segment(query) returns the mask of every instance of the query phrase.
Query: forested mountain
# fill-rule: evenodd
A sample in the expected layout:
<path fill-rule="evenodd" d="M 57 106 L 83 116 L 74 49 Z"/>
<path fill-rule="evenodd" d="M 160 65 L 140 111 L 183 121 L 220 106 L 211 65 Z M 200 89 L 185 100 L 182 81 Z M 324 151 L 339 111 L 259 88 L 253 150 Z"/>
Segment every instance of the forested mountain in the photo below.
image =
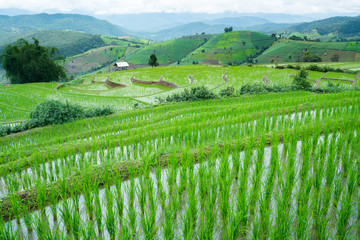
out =
<path fill-rule="evenodd" d="M 42 46 L 50 46 L 58 48 L 60 55 L 67 57 L 82 53 L 91 49 L 100 47 L 106 45 L 102 39 L 100 35 L 95 35 L 77 32 L 72 31 L 50 30 L 41 30 L 34 33 L 18 34 L 12 35 L 12 37 L 9 37 L 0 44 L 0 54 L 4 47 L 8 44 L 14 43 L 17 39 L 22 38 L 28 41 L 32 42 L 33 37 L 34 38 L 38 39 Z"/>
<path fill-rule="evenodd" d="M 356 17 L 334 17 L 316 21 L 301 24 L 291 27 L 286 30 L 288 32 L 293 32 L 308 33 L 315 30 L 321 35 L 335 34 L 341 37 L 352 37 L 358 35 L 360 32 L 360 16 Z"/>
<path fill-rule="evenodd" d="M 20 33 L 33 32 L 41 29 L 56 30 L 70 30 L 83 32 L 93 34 L 101 34 L 106 35 L 121 36 L 126 35 L 119 27 L 108 22 L 104 20 L 100 20 L 90 16 L 85 15 L 71 14 L 49 14 L 41 13 L 43 14 L 27 15 L 10 16 L 2 15 L 0 17 L 0 34 L 2 35 L 14 33 Z"/>

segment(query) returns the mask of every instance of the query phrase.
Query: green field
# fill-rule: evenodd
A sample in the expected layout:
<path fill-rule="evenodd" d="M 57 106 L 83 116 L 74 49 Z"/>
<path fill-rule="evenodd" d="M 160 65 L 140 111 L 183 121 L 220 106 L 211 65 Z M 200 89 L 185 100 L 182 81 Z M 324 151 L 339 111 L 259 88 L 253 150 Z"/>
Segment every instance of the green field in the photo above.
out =
<path fill-rule="evenodd" d="M 359 53 L 360 51 L 360 45 L 359 41 L 355 41 L 357 42 L 349 42 L 347 46 L 346 45 L 346 50 L 348 50 L 355 51 Z"/>
<path fill-rule="evenodd" d="M 298 70 L 286 69 L 276 69 L 269 67 L 261 66 L 247 67 L 243 66 L 235 67 L 213 65 L 215 66 L 195 65 L 181 65 L 163 67 L 135 69 L 124 71 L 116 71 L 97 74 L 85 75 L 80 77 L 84 82 L 79 85 L 68 85 L 56 90 L 58 83 L 38 83 L 18 85 L 0 86 L 0 122 L 5 122 L 23 120 L 28 118 L 31 110 L 33 110 L 37 103 L 50 99 L 61 100 L 76 103 L 85 107 L 111 106 L 117 111 L 125 110 L 131 108 L 137 103 L 141 106 L 157 103 L 157 98 L 163 98 L 174 93 L 178 93 L 190 88 L 204 86 L 216 93 L 227 87 L 232 86 L 236 89 L 247 83 L 254 83 L 263 84 L 263 78 L 266 75 L 270 85 L 278 84 L 289 86 L 292 81 L 291 75 L 296 75 Z M 329 73 L 325 76 L 335 82 L 339 82 L 345 86 L 350 86 L 356 75 L 343 73 Z M 165 81 L 174 83 L 179 87 L 174 89 L 163 86 L 138 84 L 130 81 L 133 76 L 137 79 L 148 81 L 158 81 L 161 77 Z M 119 88 L 108 88 L 103 84 L 108 78 L 112 81 L 118 83 L 125 84 L 127 87 Z M 313 72 L 309 71 L 309 78 L 313 80 L 320 79 L 325 73 Z M 338 63 L 338 66 L 350 67 L 357 68 L 352 63 L 348 64 Z M 225 73 L 229 81 L 225 83 L 224 75 Z M 327 83 L 327 79 L 324 79 L 321 86 Z M 97 83 L 91 84 L 93 78 Z M 192 84 L 189 77 L 190 75 L 193 80 Z"/>
<path fill-rule="evenodd" d="M 125 60 L 133 64 L 140 65 L 148 65 L 148 59 L 151 54 L 155 53 L 158 59 L 160 65 L 173 63 L 179 61 L 183 58 L 188 54 L 196 49 L 205 43 L 208 39 L 213 37 L 208 35 L 195 35 L 171 40 L 142 47 L 126 55 Z"/>
<path fill-rule="evenodd" d="M 135 110 L 123 111 L 114 115 L 76 121 L 58 126 L 54 125 L 0 138 L 0 216 L 0 239 L 175 239 L 263 239 L 271 237 L 285 239 L 327 238 L 336 239 L 357 239 L 359 230 L 360 204 L 360 147 L 359 129 L 360 92 L 351 91 L 334 94 L 315 94 L 307 92 L 295 92 L 276 94 L 268 94 L 161 105 Z M 235 68 L 233 74 L 239 74 L 242 68 Z M 46 85 L 36 87 L 49 90 Z M 215 72 L 220 73 L 222 68 L 216 68 Z M 205 68 L 199 75 L 206 74 Z"/>
<path fill-rule="evenodd" d="M 203 45 L 190 54 L 184 59 L 183 58 L 182 63 L 187 64 L 191 64 L 193 61 L 198 62 L 213 64 L 229 64 L 237 65 L 243 63 L 247 58 L 252 57 L 258 52 L 270 46 L 275 40 L 268 35 L 256 32 L 248 31 L 236 31 L 231 33 L 218 34 L 212 38 Z"/>
<path fill-rule="evenodd" d="M 66 59 L 65 67 L 68 73 L 68 74 L 79 75 L 95 71 L 100 69 L 104 67 L 110 68 L 111 71 L 113 67 L 114 62 L 118 61 L 125 56 L 125 52 L 131 47 L 125 46 L 118 46 L 114 45 L 112 46 L 108 46 L 90 50 L 84 53 L 70 57 Z"/>
<path fill-rule="evenodd" d="M 264 64 L 269 63 L 273 60 L 280 62 L 296 62 L 300 60 L 303 55 L 304 51 L 310 51 L 311 54 L 315 54 L 319 56 L 323 59 L 323 62 L 331 62 L 331 58 L 335 55 L 339 55 L 339 62 L 357 62 L 359 57 L 357 52 L 353 49 L 349 49 L 349 43 L 345 42 L 309 42 L 286 40 L 282 39 L 264 52 L 262 55 L 257 58 L 259 64 Z"/>

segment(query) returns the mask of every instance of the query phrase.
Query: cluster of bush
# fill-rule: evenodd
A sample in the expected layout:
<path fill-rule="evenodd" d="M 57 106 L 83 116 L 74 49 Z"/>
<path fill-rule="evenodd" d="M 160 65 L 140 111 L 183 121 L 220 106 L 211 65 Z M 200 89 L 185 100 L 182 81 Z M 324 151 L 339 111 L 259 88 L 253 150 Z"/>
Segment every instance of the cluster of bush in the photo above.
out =
<path fill-rule="evenodd" d="M 342 73 L 345 71 L 339 68 L 334 68 L 326 66 L 320 66 L 313 64 L 303 68 L 299 65 L 292 65 L 290 64 L 286 66 L 286 68 L 291 69 L 301 70 L 302 69 L 311 71 L 326 72 L 335 72 Z M 285 68 L 284 66 L 283 68 Z"/>
<path fill-rule="evenodd" d="M 313 87 L 311 82 L 307 81 L 308 73 L 306 70 L 302 69 L 294 78 L 292 84 L 289 85 L 279 84 L 266 85 L 261 83 L 247 83 L 243 85 L 236 91 L 234 87 L 230 86 L 221 90 L 216 94 L 212 92 L 204 86 L 191 88 L 190 91 L 186 89 L 181 93 L 177 93 L 170 95 L 165 98 L 157 98 L 158 103 L 173 102 L 192 101 L 209 99 L 218 98 L 222 97 L 222 98 L 235 96 L 239 96 L 247 94 L 275 93 L 283 92 L 296 91 L 300 90 L 309 91 L 317 93 L 333 93 L 337 92 L 346 91 L 350 89 L 340 85 L 340 83 L 335 83 L 328 81 L 327 86 L 317 87 Z M 357 88 L 351 88 L 351 89 L 358 90 Z"/>
<path fill-rule="evenodd" d="M 78 105 L 67 102 L 63 102 L 55 100 L 48 100 L 37 105 L 30 115 L 30 119 L 27 120 L 19 125 L 13 126 L 5 126 L 0 127 L 0 136 L 2 136 L 28 130 L 33 128 L 45 126 L 55 124 L 61 124 L 79 119 L 106 115 L 113 114 L 114 110 L 110 107 L 103 107 L 88 109 L 82 107 Z"/>
<path fill-rule="evenodd" d="M 215 98 L 217 97 L 217 95 L 206 88 L 207 87 L 201 86 L 203 87 L 195 87 L 191 88 L 191 90 L 186 89 L 181 93 L 175 93 L 166 97 L 165 99 L 161 98 L 158 97 L 157 99 L 159 103 L 170 102 L 175 102 L 190 101 L 203 100 Z"/>

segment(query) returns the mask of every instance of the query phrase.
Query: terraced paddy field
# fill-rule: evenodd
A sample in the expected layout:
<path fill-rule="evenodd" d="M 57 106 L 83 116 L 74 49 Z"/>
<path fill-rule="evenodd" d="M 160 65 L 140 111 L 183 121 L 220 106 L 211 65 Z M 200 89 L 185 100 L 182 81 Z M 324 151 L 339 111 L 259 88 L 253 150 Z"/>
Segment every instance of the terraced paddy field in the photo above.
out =
<path fill-rule="evenodd" d="M 331 62 L 334 55 L 337 55 L 339 62 L 359 62 L 360 54 L 359 56 L 358 46 L 353 42 L 310 42 L 298 41 L 286 40 L 284 39 L 277 42 L 268 49 L 261 54 L 257 59 L 258 63 L 264 64 L 268 64 L 273 60 L 280 62 L 297 62 L 302 59 L 304 51 L 309 51 L 313 54 L 315 54 L 322 58 L 322 61 L 327 62 Z"/>
<path fill-rule="evenodd" d="M 30 113 L 38 103 L 50 99 L 68 101 L 86 107 L 110 106 L 117 112 L 130 109 L 134 107 L 143 107 L 149 105 L 157 104 L 157 98 L 164 98 L 169 95 L 194 87 L 204 86 L 216 93 L 229 86 L 233 86 L 236 90 L 246 83 L 255 83 L 262 84 L 267 81 L 269 85 L 280 84 L 286 86 L 291 84 L 293 76 L 299 71 L 290 69 L 276 69 L 264 66 L 249 67 L 205 66 L 170 66 L 164 67 L 137 69 L 98 74 L 94 75 L 87 75 L 80 77 L 82 84 L 74 85 L 66 85 L 62 87 L 57 83 L 39 83 L 18 85 L 0 86 L 0 122 L 10 122 L 23 120 L 28 118 Z M 347 86 L 351 86 L 357 78 L 357 74 L 335 73 L 327 73 L 324 77 L 324 73 L 316 72 L 309 72 L 309 79 L 316 81 L 322 78 L 320 86 L 325 85 L 329 81 Z M 140 83 L 132 81 L 133 78 L 145 81 Z M 175 85 L 175 89 L 166 83 L 171 83 Z M 114 84 L 105 84 L 109 81 Z M 152 85 L 150 82 L 158 82 Z"/>
<path fill-rule="evenodd" d="M 0 138 L 0 239 L 263 239 L 267 238 L 286 239 L 311 239 L 320 238 L 343 239 L 358 239 L 360 232 L 360 122 L 360 92 L 350 91 L 333 94 L 315 94 L 308 92 L 296 92 L 258 95 L 151 106 L 142 109 L 122 111 L 110 116 L 81 120 L 57 126 L 44 127 Z M 236 71 L 247 73 L 243 68 L 234 68 L 232 73 L 228 68 L 229 80 Z M 199 76 L 206 74 L 209 69 L 204 67 Z M 259 68 L 259 77 L 266 71 Z M 218 68 L 212 73 L 223 73 Z M 47 89 L 39 84 L 37 88 Z"/>

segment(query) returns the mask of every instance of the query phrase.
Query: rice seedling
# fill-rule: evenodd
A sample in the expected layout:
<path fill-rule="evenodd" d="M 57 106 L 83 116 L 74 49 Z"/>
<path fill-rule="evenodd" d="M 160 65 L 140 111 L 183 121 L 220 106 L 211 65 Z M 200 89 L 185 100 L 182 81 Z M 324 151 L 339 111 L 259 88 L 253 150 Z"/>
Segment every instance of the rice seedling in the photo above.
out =
<path fill-rule="evenodd" d="M 357 136 L 359 129 L 360 95 L 356 92 L 316 95 L 298 92 L 298 94 L 271 94 L 165 105 L 120 113 L 116 115 L 68 123 L 61 129 L 50 126 L 43 129 L 35 129 L 18 136 L 0 138 L 1 148 L 0 172 L 2 192 L 0 198 L 0 219 L 1 238 L 26 238 L 31 235 L 35 238 L 66 239 L 102 238 L 115 239 L 194 239 L 285 238 L 289 239 L 324 238 L 356 238 L 359 230 L 359 140 Z M 50 139 L 47 144 L 43 144 L 44 139 Z M 37 148 L 36 152 L 28 149 Z"/>

